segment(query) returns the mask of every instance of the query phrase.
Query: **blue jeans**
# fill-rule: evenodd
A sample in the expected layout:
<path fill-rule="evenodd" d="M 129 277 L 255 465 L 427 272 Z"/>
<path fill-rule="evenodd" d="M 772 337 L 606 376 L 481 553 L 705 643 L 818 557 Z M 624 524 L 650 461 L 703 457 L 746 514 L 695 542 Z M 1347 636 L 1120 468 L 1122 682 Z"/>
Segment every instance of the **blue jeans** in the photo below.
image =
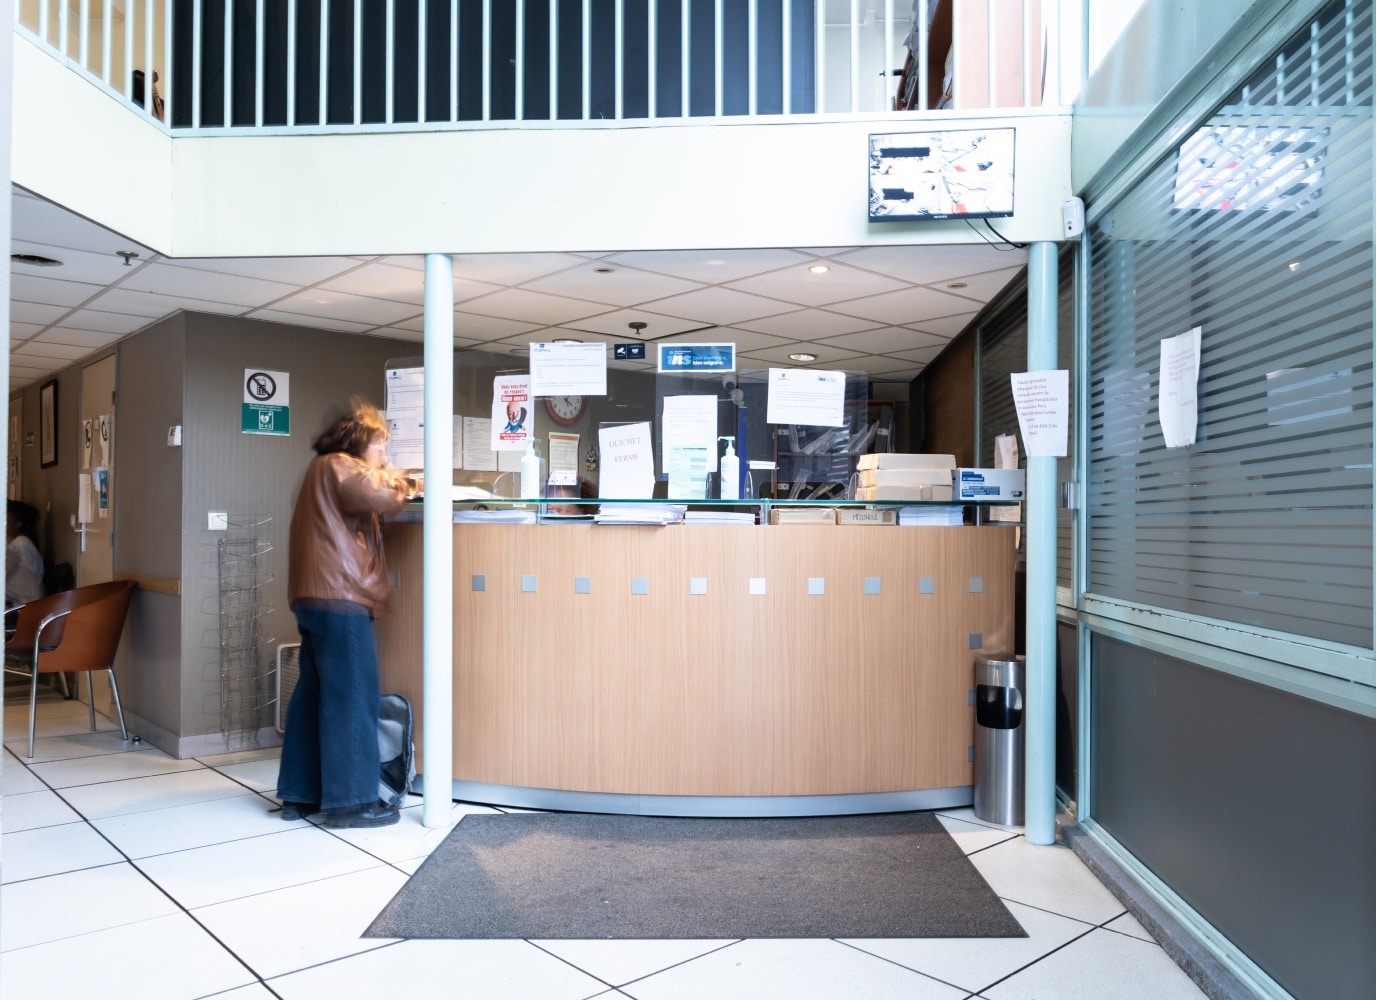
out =
<path fill-rule="evenodd" d="M 325 810 L 348 809 L 377 803 L 380 768 L 377 733 L 380 704 L 378 665 L 371 618 L 366 614 L 347 614 L 300 607 L 294 611 L 301 638 L 298 681 L 288 707 L 277 789 L 279 799 L 299 803 L 317 803 Z"/>

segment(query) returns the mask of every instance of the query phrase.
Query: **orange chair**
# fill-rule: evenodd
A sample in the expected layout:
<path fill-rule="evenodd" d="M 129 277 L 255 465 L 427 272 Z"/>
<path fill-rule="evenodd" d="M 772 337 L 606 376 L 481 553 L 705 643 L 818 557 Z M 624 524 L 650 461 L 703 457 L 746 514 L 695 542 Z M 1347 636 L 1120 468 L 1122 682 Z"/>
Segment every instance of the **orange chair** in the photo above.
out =
<path fill-rule="evenodd" d="M 18 607 L 14 633 L 7 637 L 5 647 L 6 669 L 31 676 L 28 757 L 34 757 L 36 710 L 39 674 L 47 673 L 86 672 L 91 730 L 97 731 L 91 677 L 91 671 L 105 670 L 108 674 L 123 739 L 128 739 L 114 668 L 115 657 L 136 583 L 125 580 L 92 585 L 54 594 Z M 11 664 L 25 666 L 17 671 Z"/>

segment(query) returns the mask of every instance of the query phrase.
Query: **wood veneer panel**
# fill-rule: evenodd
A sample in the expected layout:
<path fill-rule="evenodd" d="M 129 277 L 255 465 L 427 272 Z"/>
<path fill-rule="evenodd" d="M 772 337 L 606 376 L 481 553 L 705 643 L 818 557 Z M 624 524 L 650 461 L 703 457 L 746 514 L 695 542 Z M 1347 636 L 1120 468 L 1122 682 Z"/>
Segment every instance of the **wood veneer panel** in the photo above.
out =
<path fill-rule="evenodd" d="M 1013 623 L 1013 532 L 1005 528 L 771 527 L 773 528 L 459 525 L 455 535 L 455 778 L 501 784 L 600 792 L 715 795 L 828 794 L 962 786 L 972 781 L 966 751 L 973 734 L 971 634 L 981 634 L 985 651 L 1010 652 Z M 420 526 L 394 525 L 389 537 L 389 563 L 402 574 L 400 591 L 380 632 L 387 690 L 403 690 L 419 706 L 419 543 L 397 537 Z M 748 596 L 751 577 L 766 579 L 766 595 Z M 825 595 L 808 596 L 808 578 L 824 579 Z M 689 595 L 693 577 L 707 580 L 706 595 Z M 648 580 L 648 594 L 632 595 L 632 577 Z M 575 577 L 589 578 L 591 594 L 575 594 Z M 865 594 L 865 578 L 879 579 L 879 594 Z M 475 572 L 486 577 L 486 590 L 471 590 Z M 934 593 L 919 594 L 922 577 L 932 577 Z M 535 577 L 535 592 L 522 592 L 522 576 Z M 970 577 L 982 577 L 982 592 L 970 593 Z"/>

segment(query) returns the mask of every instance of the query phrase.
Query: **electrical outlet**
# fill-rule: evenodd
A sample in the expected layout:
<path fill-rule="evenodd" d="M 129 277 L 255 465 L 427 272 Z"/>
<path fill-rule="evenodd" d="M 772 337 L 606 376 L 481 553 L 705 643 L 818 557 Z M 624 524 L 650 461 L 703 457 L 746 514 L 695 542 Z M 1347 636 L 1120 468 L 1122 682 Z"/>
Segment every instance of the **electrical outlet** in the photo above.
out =
<path fill-rule="evenodd" d="M 224 531 L 228 529 L 227 516 L 227 512 L 208 512 L 208 530 L 217 531 Z"/>

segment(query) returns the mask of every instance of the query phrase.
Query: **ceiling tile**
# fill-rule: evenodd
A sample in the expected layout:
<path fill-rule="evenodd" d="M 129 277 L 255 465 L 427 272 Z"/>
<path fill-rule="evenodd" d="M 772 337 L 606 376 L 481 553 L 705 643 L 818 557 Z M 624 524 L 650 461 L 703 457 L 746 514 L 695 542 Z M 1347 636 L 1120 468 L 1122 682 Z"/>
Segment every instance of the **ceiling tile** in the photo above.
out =
<path fill-rule="evenodd" d="M 954 295 L 973 300 L 973 305 L 977 309 L 985 303 L 995 297 L 1024 271 L 1023 266 L 1014 266 L 980 274 L 961 277 L 954 282 L 945 283 L 942 288 Z M 964 283 L 964 288 L 950 288 L 951 283 Z"/>
<path fill-rule="evenodd" d="M 800 255 L 792 250 L 764 249 L 735 251 L 703 250 L 630 251 L 615 254 L 606 259 L 614 263 L 620 263 L 664 274 L 690 279 L 706 284 L 720 284 L 791 265 L 800 261 Z"/>
<path fill-rule="evenodd" d="M 122 338 L 118 335 L 108 334 L 99 332 L 61 328 L 53 328 L 42 334 L 37 340 L 41 342 L 79 346 L 91 350 L 113 344 Z"/>
<path fill-rule="evenodd" d="M 205 312 L 223 315 L 240 315 L 244 310 L 242 306 L 118 288 L 113 288 L 102 295 L 92 303 L 102 311 L 115 312 L 155 319 L 164 318 L 180 310 Z"/>
<path fill-rule="evenodd" d="M 951 339 L 964 330 L 976 317 L 977 312 L 966 312 L 960 314 L 924 320 L 908 325 L 913 329 Z"/>
<path fill-rule="evenodd" d="M 55 321 L 70 311 L 69 307 L 48 305 L 37 303 L 28 303 L 11 300 L 10 305 L 10 315 L 11 323 L 37 324 L 41 327 Z"/>
<path fill-rule="evenodd" d="M 338 318 L 317 316 L 311 318 L 310 327 L 349 333 L 365 333 L 374 329 L 376 325 L 354 322 Z M 302 316 L 298 314 L 279 310 L 263 309 L 252 312 L 247 318 L 296 326 L 302 325 Z"/>
<path fill-rule="evenodd" d="M 917 324 L 926 319 L 966 312 L 970 305 L 968 301 L 946 293 L 919 286 L 899 291 L 833 305 L 830 310 L 891 325 Z"/>
<path fill-rule="evenodd" d="M 346 321 L 355 326 L 361 325 L 365 328 L 392 325 L 415 315 L 415 307 L 409 304 L 393 302 L 318 288 L 314 288 L 287 297 L 272 303 L 271 310 L 278 312 Z"/>
<path fill-rule="evenodd" d="M 502 285 L 515 285 L 571 267 L 575 267 L 586 263 L 585 258 L 563 253 L 499 253 L 480 255 L 454 255 L 454 271 L 456 278 Z"/>
<path fill-rule="evenodd" d="M 154 262 L 139 268 L 120 284 L 119 288 L 134 291 L 171 292 L 183 298 L 230 304 L 245 307 L 258 307 L 270 304 L 297 291 L 296 286 L 286 283 Z"/>
<path fill-rule="evenodd" d="M 149 325 L 151 321 L 147 318 L 120 313 L 108 312 L 90 309 L 82 309 L 73 313 L 62 321 L 63 327 L 124 335 L 135 332 Z"/>
<path fill-rule="evenodd" d="M 423 307 L 425 296 L 425 281 L 423 273 L 410 269 L 382 263 L 371 263 L 360 266 L 344 275 L 317 283 L 320 288 L 414 304 L 419 308 Z"/>
<path fill-rule="evenodd" d="M 111 253 L 97 253 L 54 246 L 49 244 L 15 239 L 11 244 L 11 252 L 35 254 L 61 260 L 63 264 L 59 267 L 29 265 L 11 262 L 11 273 L 58 280 L 84 282 L 104 286 L 115 282 L 133 273 L 134 268 L 125 266 L 123 259 Z"/>
<path fill-rule="evenodd" d="M 800 363 L 789 358 L 790 353 L 808 352 L 817 355 L 818 361 L 808 363 L 810 367 L 831 368 L 842 368 L 847 358 L 864 356 L 858 352 L 832 347 L 824 347 L 809 343 L 793 343 L 780 346 L 742 352 L 743 356 L 748 354 L 749 360 L 777 367 L 797 367 Z"/>
<path fill-rule="evenodd" d="M 829 271 L 822 274 L 813 274 L 808 269 L 809 261 L 801 261 L 794 266 L 732 282 L 728 287 L 738 290 L 810 306 L 821 306 L 849 299 L 895 291 L 905 287 L 904 283 L 894 279 L 837 263 L 828 264 Z"/>
<path fill-rule="evenodd" d="M 527 282 L 522 286 L 530 290 L 624 307 L 631 306 L 697 289 L 702 286 L 698 283 L 651 272 L 605 262 L 589 263 Z M 598 273 L 597 268 L 611 268 L 610 273 Z"/>
<path fill-rule="evenodd" d="M 43 359 L 58 361 L 69 361 L 81 358 L 90 352 L 90 348 L 83 346 L 53 343 L 41 341 L 34 341 L 15 348 L 11 352 L 13 363 L 24 364 Z"/>
<path fill-rule="evenodd" d="M 40 241 L 49 245 L 88 251 L 100 254 L 112 254 L 117 250 L 130 250 L 138 252 L 145 259 L 154 255 L 151 250 L 43 199 L 35 197 L 13 197 L 12 202 L 12 232 L 20 237 Z"/>
<path fill-rule="evenodd" d="M 22 323 L 11 322 L 10 327 L 10 336 L 11 344 L 18 343 L 24 341 L 40 332 L 44 328 L 44 324 Z"/>
<path fill-rule="evenodd" d="M 928 284 L 941 284 L 952 279 L 1025 264 L 1027 259 L 1027 250 L 1008 247 L 1001 249 L 988 245 L 934 245 L 920 247 L 902 246 L 862 247 L 841 255 L 837 259 L 849 264 L 906 281 Z"/>
<path fill-rule="evenodd" d="M 565 324 L 607 311 L 605 307 L 591 303 L 528 291 L 518 288 L 509 288 L 465 302 L 464 312 L 548 326 Z"/>
<path fill-rule="evenodd" d="M 868 374 L 876 374 L 908 370 L 915 367 L 911 362 L 882 356 L 872 355 L 868 356 L 859 356 L 845 359 L 842 366 L 846 371 L 862 371 Z M 816 368 L 821 367 L 820 363 L 813 363 L 807 367 Z"/>
<path fill-rule="evenodd" d="M 738 354 L 782 346 L 788 343 L 787 339 L 769 336 L 731 327 L 714 327 L 709 330 L 662 338 L 663 342 L 706 343 L 718 344 L 723 343 L 734 343 Z"/>
<path fill-rule="evenodd" d="M 99 294 L 104 289 L 101 285 L 59 280 L 20 273 L 11 269 L 11 298 L 16 301 L 48 305 L 72 307 L 80 304 Z"/>
<path fill-rule="evenodd" d="M 829 339 L 821 343 L 865 354 L 886 354 L 934 345 L 946 346 L 946 339 L 900 327 L 887 327 Z"/>
<path fill-rule="evenodd" d="M 639 340 L 652 340 L 671 335 L 680 334 L 714 324 L 704 324 L 695 320 L 630 309 L 614 311 L 564 324 L 561 328 L 575 333 L 588 332 L 632 342 Z M 643 322 L 647 325 L 638 333 L 629 329 L 630 322 Z"/>
<path fill-rule="evenodd" d="M 789 304 L 724 288 L 710 287 L 656 301 L 649 305 L 654 311 L 696 320 L 701 324 L 733 325 L 766 316 L 792 311 Z"/>
<path fill-rule="evenodd" d="M 925 364 L 935 359 L 948 345 L 950 341 L 943 341 L 935 345 L 909 350 L 887 352 L 893 357 Z"/>
<path fill-rule="evenodd" d="M 908 383 L 925 369 L 925 364 L 896 371 L 870 373 L 871 380 L 877 382 L 896 382 Z"/>
<path fill-rule="evenodd" d="M 539 340 L 533 334 L 547 329 L 545 325 L 461 312 L 455 312 L 455 333 L 478 342 L 484 342 L 503 339 L 515 336 L 523 336 L 530 340 Z"/>
<path fill-rule="evenodd" d="M 818 309 L 805 309 L 738 323 L 732 325 L 792 340 L 810 340 L 856 332 L 881 325 L 873 321 Z"/>
<path fill-rule="evenodd" d="M 359 266 L 359 259 L 354 257 L 318 257 L 278 258 L 231 258 L 217 259 L 195 258 L 167 258 L 166 262 L 182 267 L 212 271 L 252 278 L 290 283 L 294 285 L 313 285 L 344 273 Z"/>

